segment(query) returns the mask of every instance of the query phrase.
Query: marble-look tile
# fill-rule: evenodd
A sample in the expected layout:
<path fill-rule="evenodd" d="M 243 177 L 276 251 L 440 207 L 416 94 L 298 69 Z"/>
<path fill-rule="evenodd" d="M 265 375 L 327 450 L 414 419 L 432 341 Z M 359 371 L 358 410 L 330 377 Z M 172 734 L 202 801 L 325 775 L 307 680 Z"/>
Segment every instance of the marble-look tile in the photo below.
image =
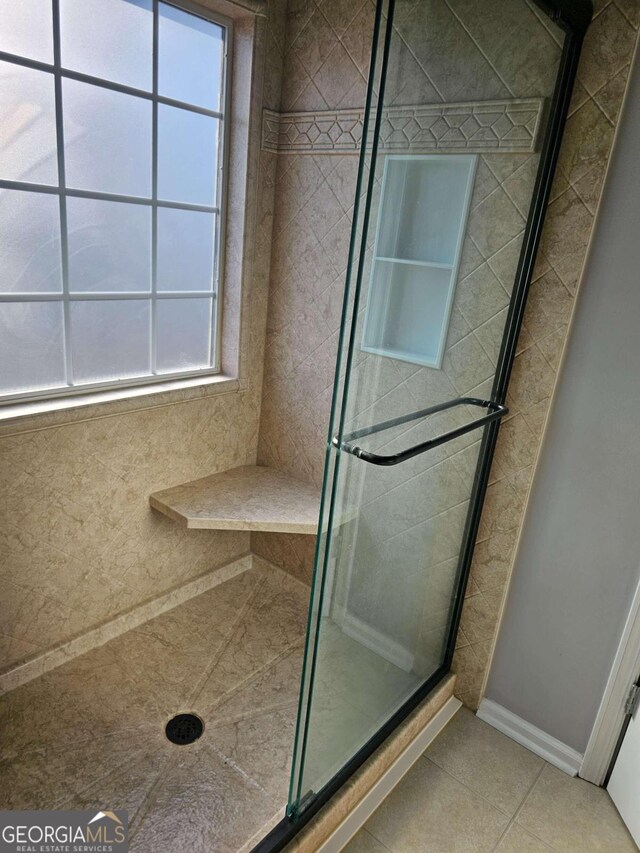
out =
<path fill-rule="evenodd" d="M 515 544 L 517 531 L 515 529 L 500 533 L 478 542 L 475 547 L 471 570 L 471 574 L 477 586 L 479 591 L 498 590 L 504 589 L 509 576 Z"/>
<path fill-rule="evenodd" d="M 574 189 L 591 214 L 595 215 L 600 198 L 606 171 L 606 163 L 598 163 L 587 173 L 574 184 Z"/>
<path fill-rule="evenodd" d="M 368 821 L 367 829 L 378 841 L 397 853 L 440 853 L 444 851 L 492 851 L 510 819 L 493 806 L 484 798 L 473 792 L 434 764 L 428 758 L 422 757 L 416 763 Z"/>
<path fill-rule="evenodd" d="M 236 850 L 265 824 L 286 800 L 309 591 L 281 571 L 260 561 L 257 566 L 46 674 L 0 698 L 0 799 L 9 808 L 82 808 L 107 803 L 128 809 L 134 836 L 131 849 L 147 850 L 160 839 L 162 849 L 180 849 L 189 842 L 196 849 Z M 205 733 L 194 746 L 175 748 L 163 735 L 167 718 L 185 709 L 203 715 Z M 188 804 L 192 821 L 184 819 Z"/>
<path fill-rule="evenodd" d="M 636 30 L 640 28 L 640 7 L 636 1 L 637 0 L 616 0 L 616 4 L 622 13 Z"/>
<path fill-rule="evenodd" d="M 509 302 L 509 297 L 500 282 L 491 269 L 488 264 L 484 263 L 465 278 L 458 283 L 455 295 L 455 302 L 472 330 L 489 320 L 507 306 Z"/>
<path fill-rule="evenodd" d="M 69 800 L 59 803 L 59 807 L 72 810 L 82 810 L 95 808 L 107 802 L 113 810 L 127 810 L 130 831 L 135 828 L 139 820 L 139 813 L 159 775 L 165 770 L 170 759 L 165 744 L 160 742 L 156 747 L 138 752 L 129 752 L 121 764 L 87 787 L 76 792 Z"/>
<path fill-rule="evenodd" d="M 449 0 L 449 5 L 462 22 L 466 29 L 510 90 L 521 97 L 551 90 L 555 77 L 560 55 L 560 48 L 533 12 L 519 4 L 505 4 L 491 0 L 479 6 L 474 0 Z M 505 41 L 496 37 L 497 32 L 513 32 L 518 34 L 518 47 L 505 48 Z"/>
<path fill-rule="evenodd" d="M 524 221 L 513 203 L 502 188 L 498 187 L 495 191 L 488 196 L 480 205 L 471 212 L 468 225 L 469 231 L 476 245 L 485 258 L 491 257 L 511 241 L 523 229 Z"/>
<path fill-rule="evenodd" d="M 562 146 L 558 166 L 570 184 L 574 184 L 598 164 L 606 163 L 611 145 L 614 129 L 609 119 L 593 100 L 589 100 L 568 118 L 566 128 L 566 140 Z"/>
<path fill-rule="evenodd" d="M 445 354 L 443 365 L 443 370 L 461 396 L 467 394 L 477 385 L 484 380 L 493 376 L 494 366 L 473 334 L 470 334 L 452 347 Z"/>
<path fill-rule="evenodd" d="M 149 499 L 152 507 L 191 529 L 251 530 L 315 534 L 318 522 L 320 497 L 315 487 L 273 468 L 253 465 L 239 467 L 153 493 Z"/>
<path fill-rule="evenodd" d="M 309 591 L 303 586 L 290 578 L 286 587 L 280 578 L 264 578 L 259 585 L 246 613 L 214 661 L 197 693 L 198 706 L 207 712 L 219 705 L 226 696 L 263 667 L 273 662 L 305 635 Z"/>
<path fill-rule="evenodd" d="M 504 181 L 502 185 L 505 191 L 516 206 L 520 214 L 525 218 L 527 217 L 533 194 L 533 190 L 539 166 L 539 155 L 535 154 L 530 157 L 514 172 Z"/>
<path fill-rule="evenodd" d="M 524 830 L 518 824 L 514 823 L 508 829 L 496 849 L 496 853 L 548 853 L 553 849 L 539 839 Z"/>
<path fill-rule="evenodd" d="M 515 357 L 512 375 L 514 380 L 509 386 L 508 397 L 508 404 L 513 407 L 512 411 L 516 412 L 550 396 L 555 378 L 554 372 L 536 345 L 533 345 Z"/>
<path fill-rule="evenodd" d="M 509 575 L 510 558 L 498 559 L 495 552 L 501 537 L 515 538 L 547 408 L 600 191 L 610 141 L 609 133 L 623 90 L 631 48 L 629 11 L 621 0 L 615 9 L 602 2 L 590 31 L 581 70 L 582 80 L 575 88 L 563 155 L 566 169 L 558 173 L 534 278 L 548 277 L 532 290 L 511 383 L 509 404 L 524 420 L 514 420 L 497 451 L 495 477 L 483 517 L 475 591 L 500 596 Z M 542 78 L 554 74 L 562 35 L 530 2 L 516 21 L 529 35 L 526 50 L 517 56 L 503 50 L 511 12 L 492 0 L 480 14 L 471 1 L 457 0 L 448 4 L 403 3 L 397 9 L 388 93 L 397 104 L 425 100 L 444 100 L 518 96 L 527 85 L 540 94 Z M 322 252 L 308 252 L 308 261 L 297 262 L 306 251 L 308 235 L 293 230 L 287 240 L 286 259 L 271 270 L 278 285 L 271 298 L 288 321 L 267 345 L 274 358 L 267 357 L 261 427 L 260 460 L 287 466 L 292 474 L 320 482 L 324 442 L 329 414 L 331 369 L 318 381 L 316 365 L 308 366 L 308 332 L 297 336 L 295 329 L 309 329 L 309 312 L 301 306 L 300 295 L 317 300 L 322 324 L 312 321 L 314 336 L 325 324 L 334 334 L 338 327 L 344 286 L 338 267 L 346 263 L 346 226 L 334 224 L 322 239 Z M 468 237 L 464 243 L 460 282 L 485 263 L 508 295 L 512 288 L 537 158 L 508 154 L 484 156 L 479 167 Z M 491 313 L 493 288 L 484 301 L 470 301 L 460 315 L 465 322 L 448 340 L 445 371 L 416 371 L 404 380 L 415 401 L 445 399 L 487 382 L 497 359 L 505 308 Z M 334 109 L 352 88 L 353 64 L 364 75 L 370 49 L 371 3 L 354 4 L 352 21 L 345 26 L 344 4 L 339 2 L 322 13 L 330 23 L 335 14 L 333 51 L 321 68 L 327 79 L 306 78 L 314 109 L 321 102 Z M 311 578 L 312 549 L 303 554 L 286 536 L 253 536 L 257 550 L 300 577 Z M 405 535 L 411 540 L 407 547 L 425 543 L 445 561 L 456 546 L 444 523 L 420 525 L 420 534 L 401 534 L 393 542 L 398 548 Z M 334 157 L 314 158 L 346 216 L 352 176 L 332 175 Z M 376 387 L 362 357 L 362 410 L 375 405 L 375 396 L 389 395 L 398 380 Z M 323 205 L 320 196 L 305 201 L 299 214 L 325 228 L 324 218 L 336 204 Z M 295 1 L 289 11 L 291 29 L 297 35 L 315 12 Z M 483 605 L 482 636 L 495 630 L 495 616 L 484 597 L 469 606 Z M 316 296 L 317 268 L 329 257 L 335 273 Z M 479 648 L 467 670 L 470 695 L 481 681 Z M 295 436 L 286 460 L 278 457 L 278 437 L 285 430 Z M 451 73 L 450 58 L 454 50 L 465 72 Z M 296 62 L 288 60 L 289 76 L 296 78 Z M 332 55 L 341 60 L 330 68 Z M 501 28 L 490 25 L 500 18 Z"/>
<path fill-rule="evenodd" d="M 149 853 L 156 850 L 214 850 L 229 853 L 236 850 L 273 815 L 273 803 L 256 782 L 247 778 L 224 761 L 218 752 L 201 739 L 186 752 L 178 752 L 152 793 L 139 824 L 132 834 L 130 845 L 133 853 Z"/>
<path fill-rule="evenodd" d="M 517 818 L 519 825 L 553 847 L 559 853 L 574 853 L 578 850 L 585 851 L 615 851 L 619 853 L 634 852 L 637 848 L 620 819 L 616 809 L 606 791 L 585 781 L 571 777 L 547 764 L 540 777 L 535 784 Z"/>
<path fill-rule="evenodd" d="M 343 849 L 343 853 L 388 853 L 389 848 L 386 847 L 378 841 L 364 828 L 359 831 Z"/>
<path fill-rule="evenodd" d="M 503 421 L 499 435 L 499 441 L 501 446 L 500 455 L 500 464 L 504 472 L 515 471 L 531 465 L 535 459 L 537 448 L 537 444 L 525 418 L 520 413 Z"/>
<path fill-rule="evenodd" d="M 481 795 L 499 809 L 512 817 L 515 813 L 542 769 L 544 762 L 526 749 L 503 735 L 466 709 L 461 709 L 449 723 L 426 752 L 428 758 L 470 789 Z"/>
<path fill-rule="evenodd" d="M 596 16 L 586 33 L 578 69 L 578 78 L 590 93 L 594 94 L 626 65 L 632 52 L 636 36 L 634 28 L 620 11 L 615 3 L 610 3 L 602 13 Z"/>
<path fill-rule="evenodd" d="M 323 809 L 316 818 L 290 845 L 292 853 L 307 853 L 311 850 L 317 850 L 335 830 L 366 793 L 424 727 L 427 723 L 452 695 L 455 678 L 449 675 L 433 692 L 396 730 L 394 734 L 373 754 L 333 798 L 331 807 Z"/>

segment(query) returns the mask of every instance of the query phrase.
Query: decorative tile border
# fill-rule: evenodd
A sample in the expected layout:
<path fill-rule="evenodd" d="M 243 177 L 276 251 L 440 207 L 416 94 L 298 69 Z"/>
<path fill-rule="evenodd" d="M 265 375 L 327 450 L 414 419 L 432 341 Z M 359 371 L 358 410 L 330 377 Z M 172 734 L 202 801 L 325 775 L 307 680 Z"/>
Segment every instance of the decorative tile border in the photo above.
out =
<path fill-rule="evenodd" d="M 545 99 L 531 98 L 478 102 L 390 107 L 385 110 L 382 121 L 380 151 L 386 153 L 405 151 L 416 154 L 437 151 L 444 153 L 466 152 L 485 153 L 533 153 L 536 149 Z M 279 113 L 267 110 L 263 111 L 262 148 L 270 151 L 307 153 L 358 153 L 362 137 L 364 109 L 327 111 Z"/>

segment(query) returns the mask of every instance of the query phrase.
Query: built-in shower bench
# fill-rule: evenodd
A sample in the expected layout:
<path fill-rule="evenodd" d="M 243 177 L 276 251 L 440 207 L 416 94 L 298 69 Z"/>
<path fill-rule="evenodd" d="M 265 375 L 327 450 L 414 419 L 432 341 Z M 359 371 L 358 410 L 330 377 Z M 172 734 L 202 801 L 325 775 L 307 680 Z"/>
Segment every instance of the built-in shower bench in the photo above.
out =
<path fill-rule="evenodd" d="M 153 493 L 150 497 L 150 506 L 190 529 L 237 530 L 313 534 L 317 532 L 320 503 L 320 491 L 316 487 L 270 467 L 260 466 L 242 466 Z"/>

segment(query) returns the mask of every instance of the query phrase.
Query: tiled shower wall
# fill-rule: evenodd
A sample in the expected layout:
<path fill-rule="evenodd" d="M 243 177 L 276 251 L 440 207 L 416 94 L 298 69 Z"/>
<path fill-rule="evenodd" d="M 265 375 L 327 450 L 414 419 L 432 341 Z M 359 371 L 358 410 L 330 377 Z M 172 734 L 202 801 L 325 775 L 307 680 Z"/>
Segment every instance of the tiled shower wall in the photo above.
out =
<path fill-rule="evenodd" d="M 640 2 L 596 2 L 595 17 L 586 40 L 540 254 L 509 391 L 510 416 L 502 426 L 480 530 L 454 666 L 461 698 L 473 708 L 478 702 L 511 569 L 514 550 L 606 166 L 638 29 Z M 281 153 L 278 157 L 275 218 L 263 395 L 258 461 L 280 467 L 319 486 L 321 481 L 357 165 L 355 155 Z M 401 3 L 396 23 L 403 42 L 397 57 L 400 84 L 389 94 L 396 105 L 537 95 L 553 35 L 533 6 L 525 26 L 521 3 L 474 3 L 470 0 Z M 374 3 L 289 0 L 281 110 L 292 111 L 363 107 Z M 501 221 L 518 221 L 531 173 L 530 160 L 504 157 L 481 162 L 490 203 L 499 203 Z M 302 578 L 310 579 L 313 553 L 312 537 L 252 535 L 252 548 Z M 490 324 L 501 323 L 499 303 L 488 315 L 485 301 L 482 318 L 465 317 L 463 344 L 470 365 L 497 358 Z M 478 252 L 468 271 L 480 279 L 486 292 L 500 295 L 500 257 L 509 240 L 497 247 L 475 243 Z M 500 35 L 515 7 L 523 50 L 515 57 L 500 53 Z M 452 48 L 461 60 L 452 71 L 449 60 Z"/>
<path fill-rule="evenodd" d="M 255 462 L 259 421 L 276 155 L 260 151 L 249 180 L 258 189 L 254 207 L 250 203 L 244 265 L 255 273 L 245 275 L 243 299 L 244 315 L 241 390 L 213 396 L 204 389 L 150 397 L 147 408 L 134 408 L 126 401 L 32 417 L 2 424 L 0 428 L 0 672 L 8 670 L 132 608 L 249 552 L 248 533 L 186 530 L 149 508 L 148 495 L 153 491 L 239 465 Z M 258 20 L 255 50 L 256 75 L 264 75 L 264 107 L 279 109 L 286 0 L 271 0 L 266 19 Z M 258 87 L 254 107 L 253 134 L 257 152 L 262 104 Z M 228 251 L 237 258 L 243 246 L 232 246 Z"/>

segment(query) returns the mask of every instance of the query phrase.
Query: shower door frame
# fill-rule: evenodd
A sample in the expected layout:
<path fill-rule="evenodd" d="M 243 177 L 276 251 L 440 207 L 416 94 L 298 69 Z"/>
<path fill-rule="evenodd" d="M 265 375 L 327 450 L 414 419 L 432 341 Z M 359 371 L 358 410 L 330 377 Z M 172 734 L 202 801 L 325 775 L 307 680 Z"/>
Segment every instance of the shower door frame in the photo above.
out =
<path fill-rule="evenodd" d="M 491 394 L 491 402 L 503 409 L 513 364 L 557 163 L 583 41 L 593 15 L 592 0 L 534 0 L 535 4 L 566 34 L 542 145 L 540 162 L 536 178 Z M 450 671 L 476 539 L 500 426 L 500 417 L 485 424 L 463 537 L 457 573 L 457 585 L 444 662 L 315 796 L 303 810 L 294 816 L 286 815 L 266 837 L 254 847 L 253 853 L 274 853 L 283 849 L 426 697 Z M 384 0 L 377 0 L 374 28 L 373 47 L 371 56 L 353 221 L 349 252 L 349 270 L 357 250 L 358 209 L 372 100 L 379 38 Z M 379 79 L 385 82 L 392 34 L 395 0 L 388 0 L 387 17 Z M 375 163 L 385 90 L 381 88 L 376 108 L 370 160 Z M 357 303 L 361 284 L 362 270 L 360 262 L 353 297 Z M 340 389 L 335 381 L 331 429 Z M 365 204 L 369 204 L 372 177 L 376 169 L 371 169 Z M 347 315 L 348 290 L 343 308 L 343 326 Z M 320 516 L 321 525 L 326 500 L 323 493 Z M 333 435 L 329 432 L 328 453 L 332 452 Z M 321 547 L 321 536 L 319 532 L 317 548 Z M 303 670 L 301 690 L 306 679 Z"/>

